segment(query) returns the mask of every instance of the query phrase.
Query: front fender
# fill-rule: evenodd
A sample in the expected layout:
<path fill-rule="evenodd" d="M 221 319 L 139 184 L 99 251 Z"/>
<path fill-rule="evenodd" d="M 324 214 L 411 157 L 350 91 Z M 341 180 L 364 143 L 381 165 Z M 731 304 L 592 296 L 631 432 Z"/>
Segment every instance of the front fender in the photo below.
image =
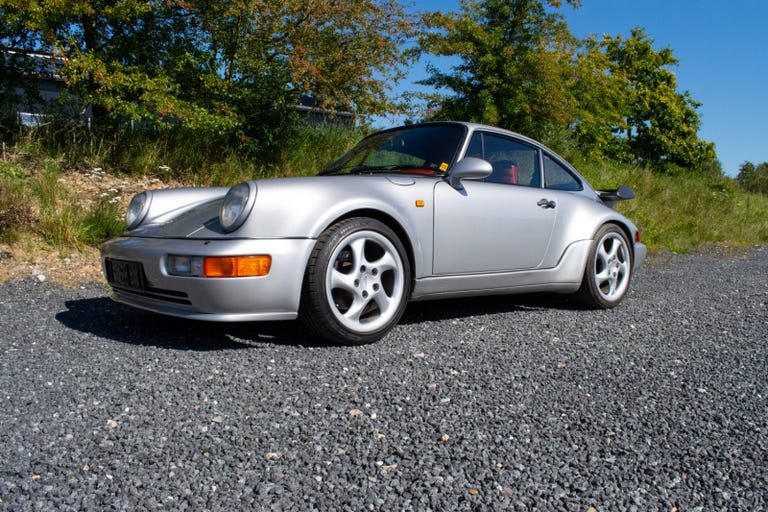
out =
<path fill-rule="evenodd" d="M 376 212 L 376 216 L 392 219 L 408 239 L 404 241 L 412 247 L 414 260 L 414 275 L 431 271 L 431 246 L 433 223 L 432 188 L 436 180 L 408 177 L 362 176 L 329 177 L 268 180 L 258 182 L 259 192 L 254 208 L 245 224 L 231 235 L 249 238 L 317 238 L 325 230 L 340 219 L 361 212 Z"/>
<path fill-rule="evenodd" d="M 154 216 L 150 222 L 126 234 L 130 236 L 215 240 L 223 239 L 316 239 L 326 229 L 341 218 L 353 215 L 375 212 L 374 216 L 391 219 L 413 250 L 413 273 L 417 276 L 431 271 L 433 216 L 432 190 L 437 180 L 431 178 L 404 176 L 326 176 L 322 177 L 270 179 L 257 182 L 257 196 L 252 211 L 241 227 L 228 234 L 221 229 L 218 218 L 221 201 L 227 189 L 189 189 L 177 192 L 170 190 L 162 194 L 167 203 L 173 203 L 173 198 L 186 205 Z M 191 197 L 209 200 L 187 205 Z"/>
<path fill-rule="evenodd" d="M 430 188 L 412 178 L 353 176 L 273 179 L 258 182 L 258 195 L 253 210 L 244 225 L 233 234 L 250 238 L 303 237 L 316 238 L 335 220 L 354 210 L 377 210 L 393 218 L 412 234 L 411 227 L 417 217 L 428 217 L 428 208 L 416 208 L 415 199 L 429 200 Z"/>

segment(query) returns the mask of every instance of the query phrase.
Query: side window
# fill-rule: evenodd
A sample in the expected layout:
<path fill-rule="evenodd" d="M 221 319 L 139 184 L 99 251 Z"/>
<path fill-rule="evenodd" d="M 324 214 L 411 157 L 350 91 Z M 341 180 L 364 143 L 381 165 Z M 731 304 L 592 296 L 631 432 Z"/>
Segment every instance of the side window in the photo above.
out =
<path fill-rule="evenodd" d="M 474 134 L 465 156 L 473 156 L 482 158 L 491 163 L 493 170 L 492 174 L 485 179 L 486 182 L 511 184 L 538 187 L 540 183 L 538 166 L 537 149 L 512 139 L 498 135 L 482 132 L 478 132 Z"/>
<path fill-rule="evenodd" d="M 544 157 L 544 168 L 545 188 L 550 189 L 568 191 L 579 191 L 583 189 L 582 182 L 568 170 L 552 158 L 545 154 Z"/>

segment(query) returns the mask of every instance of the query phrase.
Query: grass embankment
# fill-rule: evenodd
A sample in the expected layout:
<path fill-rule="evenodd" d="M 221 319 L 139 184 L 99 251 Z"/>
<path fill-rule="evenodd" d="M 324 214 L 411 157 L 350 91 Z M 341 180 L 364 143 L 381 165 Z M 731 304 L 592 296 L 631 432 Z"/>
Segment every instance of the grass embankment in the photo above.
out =
<path fill-rule="evenodd" d="M 270 158 L 274 163 L 254 161 L 209 141 L 199 141 L 179 135 L 143 137 L 128 134 L 110 139 L 97 139 L 74 131 L 28 134 L 12 145 L 6 146 L 0 165 L 0 244 L 13 245 L 22 244 L 27 251 L 56 250 L 65 253 L 97 245 L 123 231 L 122 217 L 130 196 L 145 186 L 218 186 L 235 184 L 247 179 L 280 176 L 314 175 L 326 164 L 356 142 L 362 134 L 339 128 L 329 127 L 324 129 L 299 128 Z"/>
<path fill-rule="evenodd" d="M 78 134 L 57 138 L 57 144 L 43 143 L 43 139 L 27 136 L 6 149 L 5 159 L 0 162 L 0 243 L 25 246 L 25 250 L 57 250 L 62 253 L 95 246 L 119 233 L 123 227 L 121 216 L 132 191 L 129 182 L 140 188 L 146 184 L 187 186 L 228 185 L 256 177 L 312 175 L 355 142 L 362 135 L 337 128 L 298 130 L 293 138 L 284 144 L 274 160 L 282 162 L 280 166 L 261 164 L 208 144 L 176 137 L 114 140 L 78 139 Z M 664 176 L 645 170 L 618 165 L 581 163 L 578 167 L 596 188 L 612 188 L 621 183 L 632 186 L 637 198 L 619 204 L 616 208 L 640 226 L 643 240 L 651 250 L 684 252 L 712 244 L 736 247 L 768 243 L 768 197 L 744 192 L 734 180 L 722 176 L 690 175 Z M 103 186 L 89 189 L 79 186 L 91 182 L 76 176 L 100 179 Z"/>
<path fill-rule="evenodd" d="M 597 188 L 612 188 L 619 184 L 630 185 L 635 191 L 635 199 L 620 203 L 616 208 L 635 222 L 641 230 L 642 239 L 652 251 L 665 251 L 686 252 L 709 245 L 740 247 L 768 243 L 768 196 L 745 192 L 734 179 L 722 176 L 704 175 L 692 173 L 672 176 L 660 175 L 647 170 L 612 164 L 591 165 L 587 164 L 579 166 L 586 178 Z"/>

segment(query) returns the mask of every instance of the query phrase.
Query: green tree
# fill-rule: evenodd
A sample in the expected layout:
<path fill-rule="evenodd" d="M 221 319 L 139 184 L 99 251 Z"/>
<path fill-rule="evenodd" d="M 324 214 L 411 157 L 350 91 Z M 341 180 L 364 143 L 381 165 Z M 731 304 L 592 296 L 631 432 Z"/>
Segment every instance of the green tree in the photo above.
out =
<path fill-rule="evenodd" d="M 387 97 L 388 87 L 401 76 L 406 59 L 400 48 L 412 26 L 398 2 L 387 0 L 365 0 L 349 3 L 332 0 L 244 0 L 236 2 L 212 2 L 208 0 L 0 0 L 0 45 L 28 54 L 44 52 L 64 58 L 65 65 L 60 71 L 72 95 L 92 106 L 97 123 L 102 126 L 140 119 L 223 133 L 237 133 L 245 140 L 275 138 L 264 130 L 264 126 L 284 125 L 300 95 L 309 94 L 322 99 L 325 108 L 350 110 L 359 115 L 382 113 L 394 107 Z"/>
<path fill-rule="evenodd" d="M 608 72 L 611 65 L 600 41 L 591 36 L 582 42 L 582 47 L 574 59 L 575 77 L 572 88 L 574 112 L 574 121 L 571 126 L 573 137 L 580 152 L 586 157 L 598 160 L 609 159 L 623 161 L 633 160 L 632 152 L 624 135 L 630 130 L 626 101 L 626 80 L 619 74 Z"/>
<path fill-rule="evenodd" d="M 576 43 L 561 15 L 555 9 L 561 6 L 560 0 L 462 0 L 460 13 L 430 13 L 424 19 L 426 26 L 433 29 L 419 38 L 421 51 L 427 54 L 459 57 L 460 63 L 447 73 L 432 66 L 428 67 L 429 77 L 421 83 L 436 87 L 438 93 L 428 98 L 429 110 L 426 117 L 439 119 L 454 118 L 502 126 L 539 138 L 548 138 L 552 131 L 568 125 L 572 120 L 569 104 L 572 69 L 570 65 Z M 579 6 L 578 0 L 568 0 L 569 5 Z M 440 94 L 441 90 L 448 90 L 450 94 Z"/>
<path fill-rule="evenodd" d="M 423 19 L 430 30 L 420 37 L 420 51 L 425 54 L 459 57 L 459 64 L 447 71 L 428 66 L 429 77 L 421 83 L 435 87 L 436 93 L 427 96 L 426 119 L 456 118 L 502 126 L 541 139 L 561 150 L 575 149 L 588 157 L 638 163 L 669 172 L 682 168 L 712 171 L 715 158 L 714 145 L 698 138 L 700 120 L 697 109 L 701 106 L 686 92 L 679 92 L 675 75 L 669 68 L 678 63 L 670 48 L 654 49 L 652 40 L 640 29 L 632 29 L 630 37 L 612 36 L 575 41 L 559 11 L 560 0 L 462 0 L 460 13 L 428 13 Z M 568 2 L 576 7 L 580 2 Z"/>
<path fill-rule="evenodd" d="M 679 93 L 675 74 L 668 68 L 678 63 L 670 48 L 653 49 L 653 41 L 642 29 L 635 28 L 629 38 L 605 36 L 599 44 L 592 38 L 585 43 L 586 51 L 578 58 L 579 76 L 591 76 L 594 87 L 580 88 L 576 97 L 579 108 L 576 132 L 585 146 L 619 160 L 641 162 L 654 168 L 670 171 L 677 167 L 699 169 L 706 167 L 715 159 L 714 144 L 699 139 L 700 118 L 697 111 L 701 104 L 692 99 L 689 91 Z"/>
<path fill-rule="evenodd" d="M 380 114 L 393 111 L 396 107 L 387 97 L 391 88 L 403 75 L 407 59 L 401 47 L 411 32 L 411 23 L 398 3 L 385 0 L 366 0 L 350 3 L 327 0 L 246 0 L 242 2 L 213 4 L 205 0 L 189 1 L 188 9 L 197 13 L 205 40 L 200 43 L 208 48 L 212 59 L 221 71 L 222 86 L 241 115 L 240 133 L 248 147 L 257 151 L 277 143 L 292 126 L 296 115 L 293 107 L 304 94 L 320 100 L 320 106 L 331 111 L 350 111 L 358 115 Z"/>
<path fill-rule="evenodd" d="M 56 0 L 28 0 L 23 2 L 0 0 L 0 16 L 10 22 L 0 34 L 2 44 L 35 60 L 39 52 L 54 55 L 63 66 L 55 72 L 66 80 L 67 92 L 72 100 L 91 105 L 96 126 L 103 127 L 129 120 L 149 119 L 158 122 L 164 119 L 172 119 L 195 128 L 203 126 L 225 130 L 234 127 L 237 121 L 226 110 L 213 108 L 192 98 L 196 92 L 181 80 L 190 66 L 199 72 L 200 51 L 195 47 L 194 20 L 183 15 L 174 3 L 157 0 L 75 0 L 64 2 Z"/>
<path fill-rule="evenodd" d="M 349 3 L 332 0 L 245 0 L 241 2 L 213 4 L 207 0 L 191 0 L 187 5 L 198 12 L 204 31 L 208 34 L 210 50 L 223 70 L 224 79 L 231 84 L 280 71 L 285 88 L 300 94 L 308 93 L 323 99 L 326 107 L 350 109 L 360 113 L 383 113 L 393 108 L 387 94 L 392 83 L 402 77 L 406 59 L 400 47 L 411 34 L 411 23 L 398 3 L 386 0 L 363 0 Z"/>
<path fill-rule="evenodd" d="M 737 177 L 737 181 L 744 190 L 757 193 L 768 194 L 768 162 L 764 162 L 756 166 L 751 162 L 744 162 L 740 167 Z"/>

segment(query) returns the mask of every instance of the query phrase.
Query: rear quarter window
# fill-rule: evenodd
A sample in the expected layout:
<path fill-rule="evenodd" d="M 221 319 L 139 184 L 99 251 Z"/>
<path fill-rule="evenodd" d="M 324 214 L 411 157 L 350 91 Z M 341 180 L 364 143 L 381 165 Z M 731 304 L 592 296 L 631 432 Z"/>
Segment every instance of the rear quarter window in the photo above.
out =
<path fill-rule="evenodd" d="M 558 162 L 545 153 L 543 160 L 544 160 L 544 170 L 545 188 L 554 190 L 573 191 L 579 191 L 583 190 L 583 183 L 572 173 Z"/>

